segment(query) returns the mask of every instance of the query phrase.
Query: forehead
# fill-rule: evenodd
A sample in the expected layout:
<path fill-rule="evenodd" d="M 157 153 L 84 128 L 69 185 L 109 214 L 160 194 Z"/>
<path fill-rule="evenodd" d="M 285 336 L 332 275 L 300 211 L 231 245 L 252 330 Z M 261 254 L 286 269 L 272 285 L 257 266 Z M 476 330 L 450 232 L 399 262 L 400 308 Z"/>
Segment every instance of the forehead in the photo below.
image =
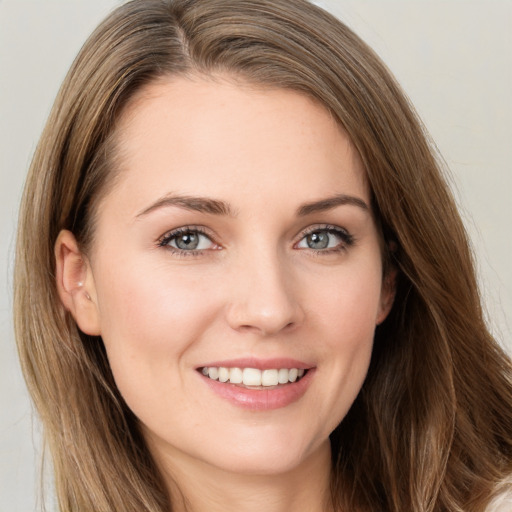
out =
<path fill-rule="evenodd" d="M 266 88 L 222 77 L 210 78 L 192 78 L 174 77 L 159 80 L 142 88 L 127 106 L 117 127 L 118 167 L 119 174 L 116 187 L 132 188 L 140 197 L 149 188 L 160 188 L 162 192 L 224 196 L 236 191 L 242 195 L 249 190 L 261 189 L 276 190 L 276 200 L 285 189 L 290 196 L 300 198 L 307 192 L 311 197 L 346 191 L 347 187 L 368 198 L 368 191 L 364 169 L 358 154 L 345 132 L 326 108 L 306 95 L 287 89 Z"/>

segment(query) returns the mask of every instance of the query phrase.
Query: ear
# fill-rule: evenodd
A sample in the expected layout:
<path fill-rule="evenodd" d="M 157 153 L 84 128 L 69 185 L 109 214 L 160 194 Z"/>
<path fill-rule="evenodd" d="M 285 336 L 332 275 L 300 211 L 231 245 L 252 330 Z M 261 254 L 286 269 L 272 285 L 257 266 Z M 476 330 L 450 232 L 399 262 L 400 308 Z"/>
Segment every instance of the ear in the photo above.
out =
<path fill-rule="evenodd" d="M 100 317 L 97 305 L 96 292 L 92 271 L 88 260 L 81 252 L 73 234 L 67 230 L 62 230 L 58 236 L 54 248 L 56 263 L 56 283 L 59 296 L 64 306 L 73 316 L 80 330 L 89 335 L 100 335 Z"/>
<path fill-rule="evenodd" d="M 397 272 L 396 268 L 390 268 L 386 273 L 383 279 L 378 315 L 377 314 L 376 324 L 379 325 L 385 320 L 389 313 L 393 305 L 394 300 L 396 292 L 396 282 Z"/>

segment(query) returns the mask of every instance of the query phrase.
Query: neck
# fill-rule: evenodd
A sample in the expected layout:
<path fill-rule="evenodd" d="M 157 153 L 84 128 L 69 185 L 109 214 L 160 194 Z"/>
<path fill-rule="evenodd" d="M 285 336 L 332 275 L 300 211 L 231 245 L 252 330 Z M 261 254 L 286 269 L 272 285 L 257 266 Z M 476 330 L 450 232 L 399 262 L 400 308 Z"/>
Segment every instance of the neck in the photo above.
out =
<path fill-rule="evenodd" d="M 230 472 L 195 459 L 191 460 L 184 456 L 174 453 L 172 457 L 158 461 L 168 485 L 174 512 L 260 512 L 264 510 L 268 512 L 332 512 L 330 493 L 330 447 L 328 442 L 288 472 L 276 474 L 248 474 L 237 472 Z"/>

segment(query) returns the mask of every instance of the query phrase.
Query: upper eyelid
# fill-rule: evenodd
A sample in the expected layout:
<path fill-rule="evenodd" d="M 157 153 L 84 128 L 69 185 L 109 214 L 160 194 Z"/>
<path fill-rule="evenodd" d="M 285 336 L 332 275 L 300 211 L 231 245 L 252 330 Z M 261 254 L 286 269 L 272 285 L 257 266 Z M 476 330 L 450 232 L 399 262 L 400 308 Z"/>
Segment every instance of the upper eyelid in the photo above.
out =
<path fill-rule="evenodd" d="M 305 236 L 306 236 L 317 231 L 334 231 L 339 232 L 347 236 L 352 236 L 349 230 L 343 227 L 335 225 L 329 224 L 315 224 L 305 228 L 300 231 L 296 237 L 299 241 Z"/>
<path fill-rule="evenodd" d="M 181 226 L 167 231 L 157 239 L 157 243 L 162 241 L 171 239 L 174 237 L 184 233 L 191 232 L 196 232 L 209 238 L 215 243 L 215 234 L 211 233 L 210 230 L 202 226 L 187 225 L 185 226 Z"/>
<path fill-rule="evenodd" d="M 307 227 L 302 230 L 302 231 L 307 233 L 309 232 L 313 232 L 317 230 L 336 230 L 343 231 L 347 232 L 346 228 L 339 226 L 331 224 L 314 224 L 312 225 Z"/>

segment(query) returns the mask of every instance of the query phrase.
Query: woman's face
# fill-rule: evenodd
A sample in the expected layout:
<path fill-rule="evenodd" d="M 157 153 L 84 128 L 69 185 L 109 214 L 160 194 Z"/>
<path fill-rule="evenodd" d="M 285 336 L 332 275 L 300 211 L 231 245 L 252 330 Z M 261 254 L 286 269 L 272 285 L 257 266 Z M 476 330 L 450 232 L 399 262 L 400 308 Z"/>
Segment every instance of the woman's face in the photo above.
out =
<path fill-rule="evenodd" d="M 96 230 L 85 285 L 96 315 L 93 322 L 74 313 L 82 330 L 102 337 L 119 391 L 139 420 L 155 456 L 170 462 L 179 458 L 238 472 L 275 473 L 292 469 L 328 447 L 328 435 L 344 417 L 362 386 L 369 364 L 375 327 L 387 315 L 393 291 L 383 288 L 380 246 L 361 160 L 346 135 L 324 108 L 301 94 L 285 90 L 264 90 L 218 80 L 178 78 L 149 85 L 122 117 L 119 127 L 119 177 L 99 206 Z"/>

